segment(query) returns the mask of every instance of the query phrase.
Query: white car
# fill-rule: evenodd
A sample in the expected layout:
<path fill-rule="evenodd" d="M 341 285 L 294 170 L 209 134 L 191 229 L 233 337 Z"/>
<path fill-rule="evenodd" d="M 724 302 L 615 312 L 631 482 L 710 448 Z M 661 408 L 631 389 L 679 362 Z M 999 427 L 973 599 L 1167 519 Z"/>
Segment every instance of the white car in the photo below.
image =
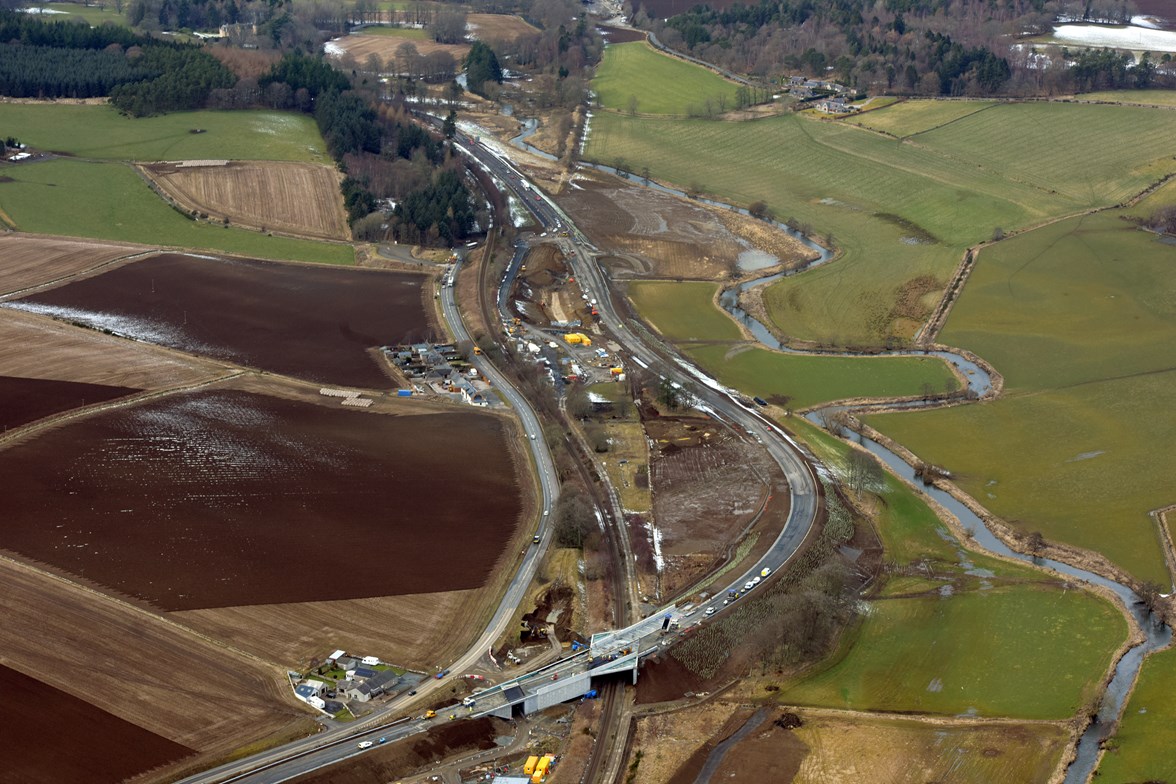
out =
<path fill-rule="evenodd" d="M 756 576 L 753 580 L 752 583 L 756 585 L 757 585 L 761 582 L 762 578 L 760 576 Z"/>
<path fill-rule="evenodd" d="M 747 591 L 751 590 L 754 586 L 754 583 L 750 581 L 747 581 L 744 586 L 744 590 Z"/>
<path fill-rule="evenodd" d="M 363 741 L 358 744 L 358 749 L 363 750 L 370 748 L 374 745 L 372 741 Z"/>
<path fill-rule="evenodd" d="M 714 614 L 716 610 L 715 611 L 715 607 L 711 606 L 713 607 L 708 607 L 705 613 L 706 616 L 710 616 Z"/>

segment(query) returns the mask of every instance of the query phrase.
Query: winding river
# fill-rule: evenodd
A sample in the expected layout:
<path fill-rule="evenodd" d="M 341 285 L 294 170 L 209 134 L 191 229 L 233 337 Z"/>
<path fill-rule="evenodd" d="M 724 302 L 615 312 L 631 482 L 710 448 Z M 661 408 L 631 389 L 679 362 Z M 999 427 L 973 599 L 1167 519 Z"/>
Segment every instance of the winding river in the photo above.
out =
<path fill-rule="evenodd" d="M 916 487 L 949 510 L 972 536 L 975 544 L 989 552 L 1042 566 L 1062 575 L 1107 589 L 1117 597 L 1145 635 L 1144 642 L 1130 649 L 1116 664 L 1112 678 L 1101 701 L 1097 719 L 1091 722 L 1077 743 L 1075 758 L 1067 769 L 1063 784 L 1081 784 L 1091 779 L 1098 759 L 1101 742 L 1120 715 L 1127 697 L 1138 676 L 1146 653 L 1169 646 L 1173 636 L 1171 627 L 1154 623 L 1137 594 L 1127 586 L 1092 572 L 1050 559 L 1034 559 L 1011 549 L 990 530 L 978 516 L 948 493 L 917 481 L 914 468 L 882 444 L 863 437 L 860 443 L 885 463 L 896 475 L 908 479 Z M 722 292 L 719 299 L 721 307 L 744 326 L 755 339 L 769 349 L 790 353 L 827 353 L 802 351 L 782 344 L 765 325 L 739 306 L 739 294 L 829 262 L 833 253 L 788 225 L 772 221 L 774 225 L 797 239 L 817 254 L 811 262 L 798 268 L 754 278 Z M 982 366 L 952 351 L 938 350 L 927 351 L 898 350 L 881 352 L 875 356 L 937 356 L 957 369 L 968 384 L 969 392 L 976 397 L 990 395 L 993 389 L 991 377 Z M 606 165 L 580 162 L 582 166 L 613 174 L 649 188 L 688 199 L 687 193 Z M 550 160 L 555 157 L 525 142 L 538 128 L 533 119 L 525 125 L 524 131 L 510 141 L 514 146 Z M 702 203 L 748 215 L 746 209 L 712 199 L 697 198 Z M 902 402 L 898 407 L 916 408 L 934 404 L 918 400 Z M 805 415 L 818 426 L 823 409 Z M 839 356 L 861 356 L 846 352 L 828 354 Z"/>
<path fill-rule="evenodd" d="M 977 515 L 947 492 L 917 480 L 915 469 L 895 453 L 876 441 L 863 437 L 860 443 L 885 463 L 895 474 L 908 480 L 916 487 L 949 510 L 972 535 L 974 543 L 989 552 L 1042 566 L 1063 575 L 1105 588 L 1115 594 L 1146 636 L 1145 641 L 1129 650 L 1118 662 L 1101 703 L 1097 719 L 1088 726 L 1077 745 L 1075 758 L 1066 771 L 1064 784 L 1082 784 L 1091 778 L 1098 760 L 1100 744 L 1119 715 L 1137 677 L 1146 654 L 1169 645 L 1173 636 L 1171 627 L 1154 623 L 1137 595 L 1129 587 L 1092 572 L 1050 559 L 1034 559 L 1011 549 L 992 532 Z M 766 276 L 748 281 L 721 293 L 720 305 L 767 348 L 792 353 L 808 353 L 781 344 L 764 324 L 738 306 L 739 295 L 750 288 L 766 285 L 787 275 L 795 274 L 829 259 L 829 251 L 802 237 L 806 245 L 820 252 L 821 256 L 805 268 Z M 970 392 L 979 397 L 992 392 L 992 380 L 982 366 L 950 351 L 886 351 L 877 356 L 937 356 L 956 367 L 967 381 Z M 932 404 L 919 400 L 902 402 L 898 407 L 915 408 Z M 819 426 L 822 409 L 808 413 L 805 417 Z"/>

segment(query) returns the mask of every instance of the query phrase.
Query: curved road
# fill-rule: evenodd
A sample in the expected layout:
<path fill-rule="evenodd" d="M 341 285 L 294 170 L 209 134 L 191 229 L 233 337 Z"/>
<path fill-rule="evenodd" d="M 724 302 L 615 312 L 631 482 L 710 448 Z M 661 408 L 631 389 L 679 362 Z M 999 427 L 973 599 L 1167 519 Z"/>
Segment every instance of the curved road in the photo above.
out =
<path fill-rule="evenodd" d="M 569 262 L 584 292 L 597 300 L 601 324 L 624 349 L 626 359 L 681 385 L 689 385 L 699 408 L 741 429 L 761 442 L 785 475 L 790 489 L 789 519 L 776 541 L 751 568 L 732 580 L 731 589 L 741 589 L 765 568 L 775 572 L 793 556 L 814 526 L 819 509 L 818 481 L 798 444 L 753 405 L 742 403 L 738 393 L 719 384 L 666 346 L 649 341 L 629 328 L 614 306 L 608 286 L 587 239 L 555 204 L 523 177 L 504 157 L 480 144 L 478 140 L 459 134 L 457 147 L 521 199 L 545 231 L 568 232 L 570 238 L 560 241 L 569 253 Z M 363 753 L 356 748 L 358 740 L 386 738 L 391 742 L 426 730 L 445 719 L 444 714 L 433 720 L 407 719 L 395 722 L 366 721 L 362 725 L 304 739 L 236 763 L 231 763 L 182 780 L 186 784 L 223 784 L 248 781 L 252 784 L 276 784 Z M 531 445 L 542 493 L 541 546 L 529 548 L 488 626 L 470 651 L 449 667 L 456 673 L 473 665 L 502 633 L 524 593 L 552 536 L 549 514 L 559 494 L 555 470 L 537 415 L 529 403 L 484 356 L 475 356 L 472 363 L 517 412 Z M 650 653 L 656 646 L 645 645 L 658 637 L 666 613 L 682 618 L 670 605 L 613 634 L 616 640 L 642 641 L 641 649 Z M 454 301 L 453 286 L 443 285 L 440 298 L 442 309 L 457 341 L 470 340 Z M 585 656 L 575 656 L 544 668 L 546 674 L 560 668 L 581 668 L 587 665 Z M 446 682 L 433 679 L 421 683 L 416 701 L 441 687 Z M 390 703 L 386 712 L 393 712 L 405 699 Z"/>

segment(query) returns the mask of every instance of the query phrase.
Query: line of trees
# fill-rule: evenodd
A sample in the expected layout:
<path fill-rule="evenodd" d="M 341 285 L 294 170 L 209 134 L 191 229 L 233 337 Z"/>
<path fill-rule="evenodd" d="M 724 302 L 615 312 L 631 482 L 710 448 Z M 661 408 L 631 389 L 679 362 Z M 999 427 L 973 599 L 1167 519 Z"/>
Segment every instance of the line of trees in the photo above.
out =
<path fill-rule="evenodd" d="M 128 58 L 115 43 L 116 50 L 63 49 L 47 46 L 29 46 L 12 44 L 0 47 L 0 95 L 19 98 L 86 98 L 107 96 L 116 85 L 156 77 L 160 73 L 147 67 L 144 63 Z"/>
<path fill-rule="evenodd" d="M 386 232 L 405 242 L 452 244 L 470 234 L 477 222 L 473 201 L 458 172 L 461 168 L 446 144 L 412 121 L 402 106 L 377 103 L 373 92 L 353 89 L 351 81 L 323 59 L 290 52 L 257 81 L 260 90 L 282 100 L 275 108 L 302 108 L 313 113 L 330 152 L 347 175 L 342 186 L 345 204 L 357 239 L 379 239 Z M 397 204 L 393 210 L 379 210 L 380 200 L 392 200 Z"/>
<path fill-rule="evenodd" d="M 237 81 L 229 69 L 205 51 L 197 47 L 140 36 L 123 27 L 107 24 L 96 27 L 69 21 L 46 21 L 27 14 L 0 11 L 0 40 L 11 42 L 0 51 L 0 92 L 16 97 L 67 97 L 86 98 L 108 95 L 120 111 L 137 117 L 176 110 L 202 108 L 212 89 L 228 87 Z"/>

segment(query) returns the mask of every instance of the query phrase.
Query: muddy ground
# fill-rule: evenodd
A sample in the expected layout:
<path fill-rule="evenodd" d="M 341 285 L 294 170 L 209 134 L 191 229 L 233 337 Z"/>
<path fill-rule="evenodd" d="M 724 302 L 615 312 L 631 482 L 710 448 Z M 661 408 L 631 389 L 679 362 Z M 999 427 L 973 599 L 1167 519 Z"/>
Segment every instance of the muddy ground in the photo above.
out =
<path fill-rule="evenodd" d="M 513 735 L 514 729 L 511 723 L 489 717 L 472 720 L 462 720 L 440 725 L 424 736 L 416 736 L 398 742 L 376 747 L 347 762 L 293 779 L 296 784 L 384 784 L 409 775 L 425 767 L 460 753 L 495 748 L 495 737 Z"/>
<path fill-rule="evenodd" d="M 772 467 L 763 450 L 740 440 L 729 430 L 710 419 L 686 417 L 658 417 L 645 421 L 646 431 L 653 445 L 651 464 L 655 519 L 662 536 L 662 551 L 667 563 L 662 588 L 670 595 L 689 586 L 726 554 L 727 549 L 753 520 L 767 497 Z"/>
<path fill-rule="evenodd" d="M 368 351 L 374 347 L 423 339 L 430 331 L 421 292 L 426 275 L 406 272 L 346 269 L 245 260 L 215 259 L 176 254 L 163 254 L 6 304 L 169 347 L 316 382 L 374 388 L 392 386 L 389 377 Z"/>
<path fill-rule="evenodd" d="M 0 485 L 6 488 L 4 531 L 0 531 L 0 546 L 169 610 L 343 599 L 476 588 L 485 584 L 519 522 L 522 501 L 502 419 L 487 414 L 467 412 L 396 417 L 313 405 L 237 391 L 205 391 L 177 395 L 134 407 L 108 411 L 38 435 L 0 452 Z"/>
<path fill-rule="evenodd" d="M 27 784 L 112 784 L 192 754 L 192 750 L 106 712 L 80 699 L 15 670 L 0 664 L 0 734 L 7 750 L 0 781 Z"/>
<path fill-rule="evenodd" d="M 51 380 L 0 376 L 0 433 L 57 413 L 122 397 L 140 391 L 132 388 Z"/>
<path fill-rule="evenodd" d="M 779 264 L 796 267 L 813 254 L 795 239 L 765 223 L 731 212 L 634 184 L 625 180 L 596 172 L 578 172 L 570 186 L 557 197 L 560 204 L 610 258 L 603 260 L 616 277 L 721 280 L 735 279 L 744 274 L 736 267 L 740 252 L 756 249 L 775 255 Z"/>
<path fill-rule="evenodd" d="M 793 734 L 791 726 L 798 719 L 795 715 L 776 709 L 763 708 L 753 714 L 746 710 L 735 713 L 728 722 L 682 765 L 670 780 L 670 784 L 708 784 L 712 782 L 753 781 L 790 782 L 796 776 L 809 748 Z"/>

